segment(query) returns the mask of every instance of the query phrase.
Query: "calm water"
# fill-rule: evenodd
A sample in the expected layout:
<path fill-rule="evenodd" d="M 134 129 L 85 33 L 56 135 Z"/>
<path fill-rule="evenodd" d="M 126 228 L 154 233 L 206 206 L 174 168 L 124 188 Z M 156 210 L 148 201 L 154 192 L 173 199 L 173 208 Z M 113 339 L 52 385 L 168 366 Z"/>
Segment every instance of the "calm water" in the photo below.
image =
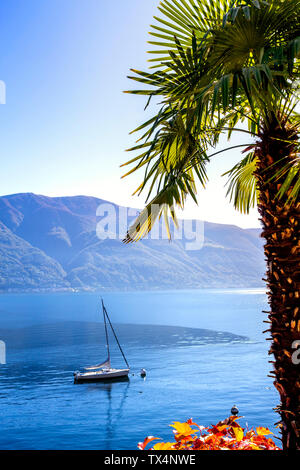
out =
<path fill-rule="evenodd" d="M 136 449 L 137 443 L 147 435 L 155 435 L 170 440 L 172 433 L 168 425 L 175 420 L 185 420 L 192 417 L 200 424 L 208 425 L 228 416 L 232 405 L 237 403 L 244 418 L 242 424 L 269 426 L 274 431 L 273 425 L 278 419 L 272 409 L 279 400 L 267 375 L 269 368 L 266 342 L 261 332 L 266 329 L 261 311 L 266 307 L 266 297 L 260 290 L 199 290 L 178 292 L 105 293 L 103 297 L 132 369 L 129 382 L 73 385 L 73 370 L 105 359 L 104 334 L 97 294 L 5 295 L 0 296 L 0 338 L 7 344 L 7 365 L 0 365 L 0 418 L 1 424 L 0 449 Z M 122 357 L 113 346 L 113 366 L 122 366 Z M 137 374 L 142 366 L 148 371 L 145 381 Z"/>

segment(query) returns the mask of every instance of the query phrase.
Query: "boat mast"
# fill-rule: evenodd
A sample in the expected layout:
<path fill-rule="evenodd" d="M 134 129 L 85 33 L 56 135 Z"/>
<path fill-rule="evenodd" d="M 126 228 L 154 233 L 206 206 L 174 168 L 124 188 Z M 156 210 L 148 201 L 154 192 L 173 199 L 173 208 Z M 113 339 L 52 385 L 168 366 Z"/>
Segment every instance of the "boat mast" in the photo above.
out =
<path fill-rule="evenodd" d="M 110 363 L 110 351 L 109 346 L 108 333 L 107 329 L 106 316 L 105 314 L 106 310 L 104 306 L 103 299 L 101 299 L 102 303 L 103 314 L 105 330 L 106 340 L 108 355 L 108 360 Z"/>
<path fill-rule="evenodd" d="M 105 314 L 107 317 L 108 321 L 113 333 L 118 345 L 123 357 L 126 364 L 129 370 L 130 367 L 128 363 L 124 353 L 116 335 L 116 334 L 112 325 L 106 309 L 103 303 L 103 301 L 102 299 L 102 303 Z"/>

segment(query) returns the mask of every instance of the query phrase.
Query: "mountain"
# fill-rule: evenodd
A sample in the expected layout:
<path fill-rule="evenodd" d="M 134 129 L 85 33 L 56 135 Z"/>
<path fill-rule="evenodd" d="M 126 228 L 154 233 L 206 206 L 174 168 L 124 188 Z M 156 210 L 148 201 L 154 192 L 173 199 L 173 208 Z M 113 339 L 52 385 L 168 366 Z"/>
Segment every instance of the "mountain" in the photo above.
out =
<path fill-rule="evenodd" d="M 29 288 L 34 288 L 39 285 L 39 288 L 54 289 L 60 288 L 65 286 L 65 281 L 66 273 L 58 262 L 48 256 L 42 251 L 34 247 L 24 240 L 13 233 L 0 221 L 0 290 L 19 289 L 23 290 L 24 287 Z"/>
<path fill-rule="evenodd" d="M 184 237 L 170 242 L 166 239 L 146 239 L 137 243 L 125 245 L 121 241 L 127 226 L 126 220 L 122 217 L 127 209 L 97 198 L 82 196 L 53 198 L 27 193 L 0 197 L 0 291 L 57 290 L 93 290 L 168 289 L 209 287 L 256 287 L 262 285 L 261 279 L 265 269 L 262 242 L 259 236 L 259 229 L 242 229 L 236 226 L 204 222 L 204 246 L 194 246 L 192 250 L 186 249 L 196 236 L 191 221 L 184 224 Z M 98 206 L 109 210 L 104 219 L 96 216 Z M 108 231 L 112 237 L 106 239 Z"/>

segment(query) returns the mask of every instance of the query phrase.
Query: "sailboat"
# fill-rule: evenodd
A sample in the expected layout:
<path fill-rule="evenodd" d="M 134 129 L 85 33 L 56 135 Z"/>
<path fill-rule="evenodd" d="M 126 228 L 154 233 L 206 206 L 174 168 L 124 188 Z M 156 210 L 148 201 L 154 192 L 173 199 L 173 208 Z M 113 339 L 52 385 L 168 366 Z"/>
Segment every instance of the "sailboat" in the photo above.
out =
<path fill-rule="evenodd" d="M 118 339 L 114 329 L 112 325 L 108 314 L 103 302 L 103 299 L 101 299 L 102 303 L 103 316 L 104 320 L 105 331 L 107 350 L 108 356 L 106 360 L 100 364 L 93 366 L 85 367 L 83 372 L 78 371 L 74 372 L 74 383 L 90 382 L 107 380 L 124 379 L 128 378 L 130 368 L 124 353 Z M 123 357 L 126 364 L 127 368 L 123 369 L 115 369 L 111 367 L 110 352 L 107 325 L 107 321 L 110 326 Z"/>

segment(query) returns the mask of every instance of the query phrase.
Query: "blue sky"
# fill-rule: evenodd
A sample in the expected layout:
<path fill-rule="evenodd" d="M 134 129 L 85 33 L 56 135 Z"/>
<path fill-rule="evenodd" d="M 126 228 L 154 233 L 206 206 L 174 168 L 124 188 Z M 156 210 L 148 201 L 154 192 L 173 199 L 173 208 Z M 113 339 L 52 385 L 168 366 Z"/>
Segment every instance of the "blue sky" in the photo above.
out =
<path fill-rule="evenodd" d="M 143 68 L 147 66 L 147 44 L 149 25 L 157 11 L 158 0 L 116 0 L 109 2 L 98 0 L 7 0 L 0 4 L 0 79 L 6 83 L 6 104 L 0 106 L 1 161 L 0 186 L 2 195 L 20 192 L 31 192 L 52 196 L 85 194 L 107 199 L 123 205 L 143 207 L 143 198 L 132 198 L 131 194 L 142 178 L 142 174 L 130 177 L 121 181 L 122 170 L 118 166 L 129 157 L 124 150 L 135 143 L 129 132 L 145 119 L 143 97 L 123 94 L 122 90 L 129 89 L 133 86 L 126 77 L 130 67 Z M 190 202 L 184 215 L 222 223 L 230 223 L 246 227 L 258 226 L 256 210 L 248 216 L 238 214 L 225 199 L 224 178 L 219 177 L 239 159 L 238 151 L 216 157 L 210 167 L 209 174 L 211 181 L 206 192 L 199 190 L 199 207 Z M 244 142 L 245 136 L 235 137 L 235 143 Z"/>

